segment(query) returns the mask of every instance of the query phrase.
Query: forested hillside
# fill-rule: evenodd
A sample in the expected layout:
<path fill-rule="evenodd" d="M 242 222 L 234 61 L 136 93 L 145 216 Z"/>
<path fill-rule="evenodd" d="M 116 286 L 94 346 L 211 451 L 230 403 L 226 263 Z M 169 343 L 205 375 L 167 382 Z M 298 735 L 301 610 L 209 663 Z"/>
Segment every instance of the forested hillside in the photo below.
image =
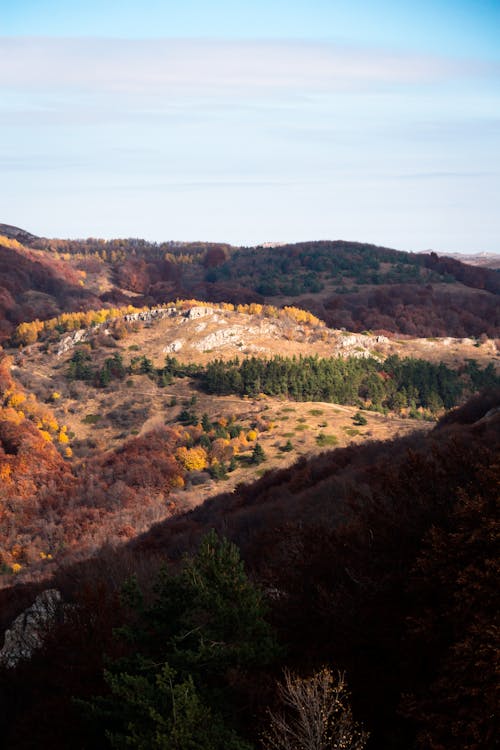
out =
<path fill-rule="evenodd" d="M 183 728 L 197 729 L 188 716 L 210 717 L 213 747 L 257 748 L 270 720 L 265 709 L 279 706 L 275 686 L 284 666 L 305 677 L 327 664 L 345 671 L 352 696 L 353 722 L 360 722 L 370 735 L 367 748 L 405 748 L 494 749 L 495 662 L 498 644 L 493 620 L 498 605 L 497 578 L 499 393 L 477 398 L 449 416 L 428 435 L 337 450 L 274 473 L 155 528 L 124 550 L 101 552 L 94 560 L 58 572 L 51 582 L 72 606 L 35 657 L 0 673 L 3 714 L 1 730 L 9 749 L 38 746 L 95 748 L 108 747 L 104 731 L 111 731 L 118 741 L 133 736 L 146 747 L 155 731 L 170 736 L 172 706 L 166 686 L 189 695 L 190 714 L 179 708 Z M 34 585 L 1 593 L 3 624 L 34 599 Z M 249 581 L 238 562 L 238 552 L 213 538 L 205 540 L 197 557 L 192 557 L 210 527 L 239 546 Z M 168 562 L 170 572 L 156 576 L 160 563 Z M 233 617 L 241 618 L 230 633 L 224 629 Z M 119 589 L 133 572 L 122 597 Z M 154 712 L 161 706 L 163 724 Z M 104 678 L 103 652 L 108 675 Z"/>
<path fill-rule="evenodd" d="M 194 297 L 215 302 L 293 304 L 309 310 L 333 327 L 357 331 L 369 329 L 413 336 L 497 336 L 500 326 L 498 298 L 500 283 L 499 271 L 465 264 L 455 259 L 438 256 L 434 253 L 407 253 L 365 244 L 341 241 L 304 243 L 271 247 L 236 248 L 220 243 L 151 243 L 138 239 L 97 240 L 65 240 L 36 238 L 18 231 L 17 235 L 30 246 L 23 251 L 16 239 L 5 239 L 0 245 L 5 260 L 2 279 L 3 293 L 3 337 L 11 332 L 11 323 L 51 317 L 61 310 L 86 310 L 91 307 L 124 305 L 134 301 L 138 306 L 156 304 L 169 299 Z M 41 263 L 55 279 L 50 285 L 36 273 Z M 22 255 L 22 277 L 16 272 L 13 252 Z"/>

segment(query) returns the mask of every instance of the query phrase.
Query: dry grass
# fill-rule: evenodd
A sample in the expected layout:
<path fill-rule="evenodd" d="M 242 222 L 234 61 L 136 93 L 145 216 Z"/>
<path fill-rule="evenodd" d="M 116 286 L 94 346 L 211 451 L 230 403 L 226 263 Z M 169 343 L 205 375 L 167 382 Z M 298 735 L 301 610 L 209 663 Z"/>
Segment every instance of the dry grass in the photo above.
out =
<path fill-rule="evenodd" d="M 217 397 L 198 392 L 190 379 L 179 379 L 163 390 L 145 376 L 134 375 L 101 390 L 80 382 L 71 384 L 64 376 L 72 351 L 57 358 L 54 345 L 46 353 L 39 344 L 23 356 L 24 364 L 17 370 L 23 381 L 39 395 L 54 391 L 61 392 L 61 397 L 53 407 L 59 422 L 67 425 L 75 450 L 75 458 L 117 447 L 128 437 L 146 432 L 164 424 L 175 424 L 184 405 L 195 395 L 197 401 L 194 409 L 199 416 L 206 412 L 212 421 L 219 417 L 232 417 L 246 429 L 265 422 L 274 424 L 271 430 L 260 430 L 259 441 L 269 458 L 258 470 L 283 467 L 295 461 L 299 455 L 310 455 L 329 448 L 333 442 L 319 436 L 336 436 L 338 447 L 367 440 L 384 440 L 416 430 L 428 430 L 432 424 L 366 411 L 367 424 L 356 429 L 352 418 L 359 408 L 327 403 L 289 402 L 277 398 Z M 157 366 L 163 365 L 168 347 L 175 341 L 182 341 L 181 349 L 170 354 L 183 362 L 204 364 L 216 357 L 228 358 L 245 356 L 245 352 L 262 356 L 312 354 L 332 356 L 345 336 L 329 329 L 315 329 L 285 321 L 265 320 L 233 312 L 217 313 L 193 321 L 182 317 L 161 320 L 151 325 L 143 325 L 116 343 L 116 348 L 100 347 L 92 351 L 93 364 L 98 364 L 118 350 L 127 364 L 132 356 L 145 355 Z M 499 359 L 494 342 L 489 341 L 476 348 L 473 341 L 422 339 L 376 343 L 372 337 L 359 335 L 353 345 L 356 350 L 365 343 L 367 350 L 376 350 L 383 356 L 394 353 L 404 356 L 414 356 L 455 365 L 473 357 L 482 364 Z M 249 482 L 256 476 L 256 468 L 246 464 L 232 472 L 227 481 L 207 483 L 183 493 L 191 505 L 242 481 Z M 221 347 L 211 351 L 199 351 L 204 339 L 228 328 L 237 331 Z M 294 448 L 287 452 L 280 451 L 289 438 Z"/>

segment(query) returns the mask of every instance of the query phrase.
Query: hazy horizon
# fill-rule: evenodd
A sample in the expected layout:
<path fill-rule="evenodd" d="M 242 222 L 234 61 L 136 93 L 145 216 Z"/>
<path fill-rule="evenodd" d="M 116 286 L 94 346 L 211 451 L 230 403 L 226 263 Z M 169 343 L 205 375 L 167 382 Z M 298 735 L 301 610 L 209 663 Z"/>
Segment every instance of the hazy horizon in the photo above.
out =
<path fill-rule="evenodd" d="M 56 237 L 138 237 L 156 241 L 215 241 L 241 245 L 340 238 L 404 250 L 471 253 L 500 251 L 500 6 L 488 0 L 474 2 L 424 1 L 417 6 L 392 0 L 329 3 L 325 0 L 241 3 L 188 1 L 182 5 L 158 0 L 72 3 L 71 10 L 60 0 L 20 0 L 0 13 L 0 163 L 3 174 L 1 204 L 3 221 L 40 235 Z"/>

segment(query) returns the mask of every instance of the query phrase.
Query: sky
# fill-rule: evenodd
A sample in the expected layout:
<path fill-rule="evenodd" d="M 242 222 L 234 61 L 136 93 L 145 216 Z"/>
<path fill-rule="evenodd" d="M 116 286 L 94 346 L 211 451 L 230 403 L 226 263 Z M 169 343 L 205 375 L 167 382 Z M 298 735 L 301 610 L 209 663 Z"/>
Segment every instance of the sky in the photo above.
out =
<path fill-rule="evenodd" d="M 432 249 L 442 252 L 500 252 L 500 0 L 409 2 L 405 0 L 270 0 L 265 1 L 147 0 L 0 0 L 0 221 L 47 237 L 143 237 L 150 240 L 205 240 L 250 245 L 266 242 L 342 239 L 367 242 L 412 251 Z"/>

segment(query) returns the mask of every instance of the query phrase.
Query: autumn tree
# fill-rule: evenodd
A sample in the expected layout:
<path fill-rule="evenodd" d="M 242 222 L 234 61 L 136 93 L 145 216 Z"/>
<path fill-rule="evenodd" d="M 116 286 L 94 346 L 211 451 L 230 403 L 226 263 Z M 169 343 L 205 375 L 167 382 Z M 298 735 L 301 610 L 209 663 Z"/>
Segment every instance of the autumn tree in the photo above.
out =
<path fill-rule="evenodd" d="M 284 680 L 278 687 L 278 692 L 284 713 L 269 712 L 270 726 L 263 739 L 264 750 L 332 750 L 337 747 L 346 750 L 363 750 L 369 736 L 354 722 L 344 676 L 339 672 L 336 678 L 330 669 L 324 668 L 308 678 L 302 678 L 285 669 Z"/>

